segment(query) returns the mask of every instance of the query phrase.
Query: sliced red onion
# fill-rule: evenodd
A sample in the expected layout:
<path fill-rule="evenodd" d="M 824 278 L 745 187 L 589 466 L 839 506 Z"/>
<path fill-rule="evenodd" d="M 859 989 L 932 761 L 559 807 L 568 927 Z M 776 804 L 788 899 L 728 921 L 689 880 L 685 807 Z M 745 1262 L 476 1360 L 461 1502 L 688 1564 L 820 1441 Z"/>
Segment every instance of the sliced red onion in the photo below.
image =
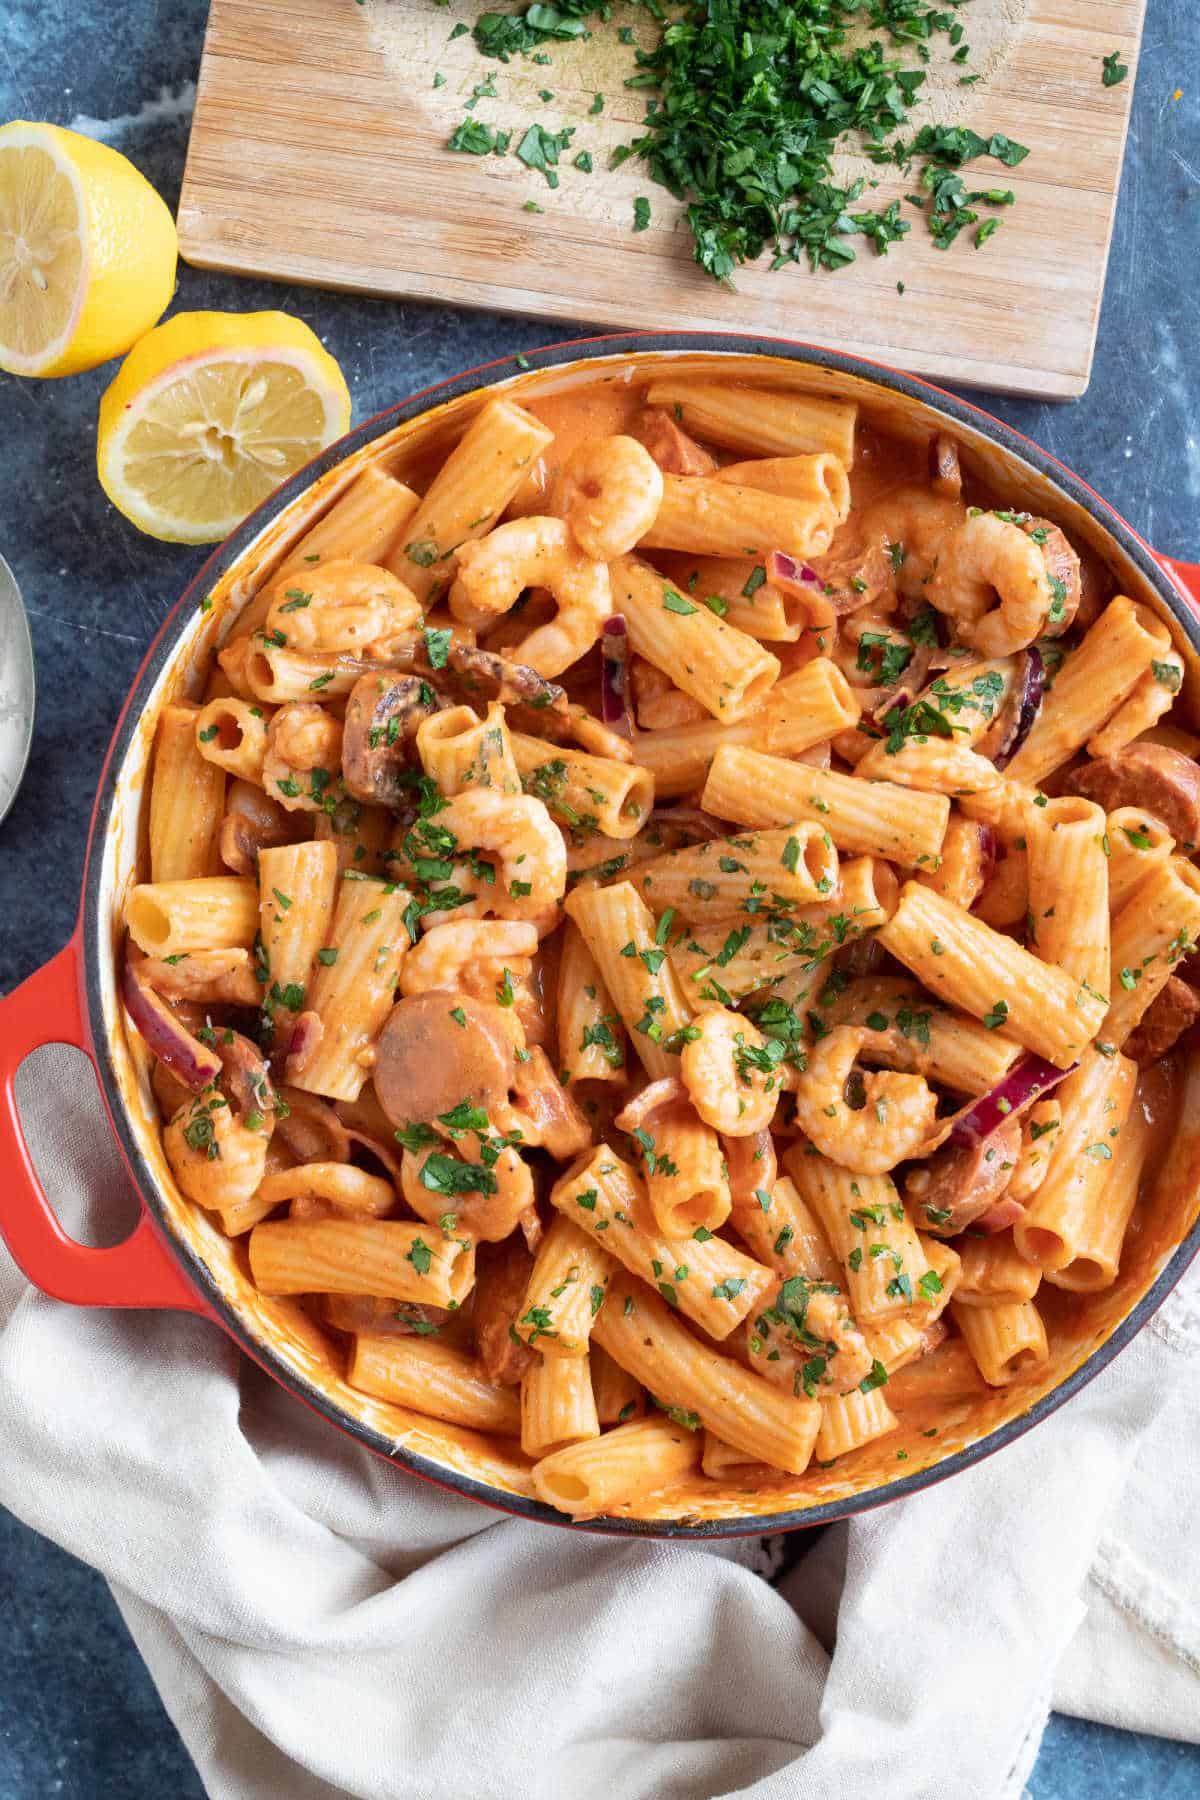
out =
<path fill-rule="evenodd" d="M 1058 1084 L 1079 1065 L 1074 1063 L 1064 1070 L 1031 1052 L 1019 1059 L 994 1088 L 964 1109 L 956 1118 L 948 1135 L 948 1142 L 960 1145 L 973 1145 L 986 1138 L 1005 1122 Z"/>
<path fill-rule="evenodd" d="M 994 872 L 997 858 L 997 838 L 993 826 L 980 822 L 976 827 L 979 856 L 981 885 L 985 888 Z"/>
<path fill-rule="evenodd" d="M 222 1066 L 219 1056 L 192 1035 L 159 997 L 139 980 L 132 965 L 127 961 L 122 970 L 121 988 L 124 1004 L 135 1027 L 149 1048 L 176 1079 L 193 1092 L 199 1092 L 220 1074 Z"/>
<path fill-rule="evenodd" d="M 601 698 L 601 716 L 603 723 L 620 731 L 622 735 L 632 738 L 633 732 L 627 703 L 628 681 L 628 634 L 624 616 L 618 613 L 611 616 L 604 622 L 601 639 L 602 671 Z"/>
<path fill-rule="evenodd" d="M 802 582 L 814 585 L 820 585 L 821 579 L 817 571 L 806 563 L 799 563 L 787 553 L 777 550 L 770 553 L 768 561 L 768 578 L 772 581 Z"/>
<path fill-rule="evenodd" d="M 1036 646 L 1030 646 L 1023 653 L 1021 666 L 1016 675 L 1012 694 L 1005 708 L 1007 727 L 1000 743 L 991 756 L 996 769 L 1004 769 L 1022 746 L 1038 716 L 1044 695 L 1044 660 Z"/>
<path fill-rule="evenodd" d="M 774 550 L 769 553 L 766 562 L 767 579 L 774 585 L 802 599 L 808 610 L 811 628 L 830 628 L 837 620 L 837 609 L 825 594 L 822 576 L 809 564 L 799 562 L 784 551 Z"/>
<path fill-rule="evenodd" d="M 307 1011 L 299 1015 L 295 1023 L 287 1053 L 287 1061 L 302 1060 L 314 1051 L 319 1043 L 323 1032 L 323 1024 L 319 1014 L 312 1011 Z"/>

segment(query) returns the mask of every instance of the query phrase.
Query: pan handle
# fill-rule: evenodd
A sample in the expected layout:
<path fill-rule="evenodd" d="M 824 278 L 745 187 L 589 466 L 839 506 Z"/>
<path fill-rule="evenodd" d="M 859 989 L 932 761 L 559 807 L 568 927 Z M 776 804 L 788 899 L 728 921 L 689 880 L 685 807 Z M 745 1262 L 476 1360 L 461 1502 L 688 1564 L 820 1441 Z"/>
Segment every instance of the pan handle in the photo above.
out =
<path fill-rule="evenodd" d="M 1188 563 L 1170 557 L 1154 550 L 1155 559 L 1167 574 L 1181 590 L 1195 612 L 1200 615 L 1200 564 Z"/>
<path fill-rule="evenodd" d="M 38 1179 L 19 1120 L 13 1086 L 16 1072 L 27 1055 L 44 1044 L 65 1043 L 83 1049 L 95 1065 L 82 1003 L 82 937 L 78 930 L 61 951 L 0 1002 L 0 1235 L 23 1273 L 43 1292 L 71 1304 L 128 1308 L 167 1308 L 208 1313 L 204 1299 L 189 1283 L 144 1208 L 132 1233 L 121 1245 L 103 1250 L 82 1245 L 63 1230 Z"/>

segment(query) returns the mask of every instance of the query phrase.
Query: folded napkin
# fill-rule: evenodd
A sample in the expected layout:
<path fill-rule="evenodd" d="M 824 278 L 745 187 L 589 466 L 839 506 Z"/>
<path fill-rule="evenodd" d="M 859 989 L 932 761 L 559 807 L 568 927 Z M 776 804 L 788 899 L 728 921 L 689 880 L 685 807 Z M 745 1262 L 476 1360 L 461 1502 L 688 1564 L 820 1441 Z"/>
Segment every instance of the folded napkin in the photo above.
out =
<path fill-rule="evenodd" d="M 695 1545 L 609 1540 L 513 1521 L 411 1479 L 343 1439 L 247 1363 L 217 1327 L 189 1316 L 78 1311 L 33 1293 L 0 1249 L 0 1502 L 104 1574 L 210 1794 L 220 1800 L 462 1800 L 689 1800 L 728 1795 L 815 1800 L 1018 1800 L 1050 1709 L 1171 1736 L 1200 1739 L 1200 1479 L 1200 1282 L 1189 1278 L 1123 1356 L 1062 1411 L 1001 1454 L 930 1491 L 829 1528 L 775 1586 L 783 1539 Z M 128 1185 L 76 1053 L 55 1046 L 26 1064 L 18 1090 L 28 1134 L 65 1225 L 90 1241 L 111 1242 L 131 1217 Z"/>

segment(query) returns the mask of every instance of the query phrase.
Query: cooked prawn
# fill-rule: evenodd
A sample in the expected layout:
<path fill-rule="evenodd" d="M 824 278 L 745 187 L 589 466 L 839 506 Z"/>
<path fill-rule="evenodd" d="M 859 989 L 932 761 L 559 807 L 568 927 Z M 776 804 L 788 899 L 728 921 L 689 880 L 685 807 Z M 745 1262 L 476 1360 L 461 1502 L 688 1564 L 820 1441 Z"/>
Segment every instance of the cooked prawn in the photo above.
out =
<path fill-rule="evenodd" d="M 536 926 L 527 920 L 480 920 L 455 918 L 431 928 L 409 952 L 402 966 L 401 989 L 405 996 L 435 989 L 454 989 L 491 1004 L 501 997 L 505 1006 L 512 1008 L 524 1027 L 527 1042 L 540 1043 L 546 1025 L 532 985 L 532 960 L 539 942 Z"/>
<path fill-rule="evenodd" d="M 349 558 L 335 558 L 308 571 L 290 573 L 276 582 L 266 620 L 268 630 L 282 634 L 291 649 L 306 652 L 350 653 L 372 657 L 386 657 L 394 647 L 396 640 L 420 621 L 422 604 L 405 584 L 386 569 Z"/>
<path fill-rule="evenodd" d="M 148 958 L 138 966 L 138 975 L 159 995 L 172 1000 L 186 999 L 204 1003 L 257 1007 L 261 1001 L 262 991 L 251 966 L 250 952 L 244 948 L 191 950 L 182 960 Z"/>
<path fill-rule="evenodd" d="M 567 866 L 565 842 L 543 802 L 532 795 L 505 796 L 492 789 L 474 788 L 454 797 L 435 816 L 441 842 L 495 864 L 494 880 L 481 887 L 469 861 L 456 862 L 449 882 L 470 891 L 474 885 L 477 898 L 466 906 L 454 908 L 453 919 L 490 917 L 537 922 L 565 893 Z M 430 924 L 441 923 L 439 914 L 429 914 Z"/>
<path fill-rule="evenodd" d="M 470 1160 L 467 1144 L 476 1140 L 467 1137 L 454 1146 L 435 1146 L 418 1152 L 404 1151 L 401 1167 L 402 1194 L 408 1206 L 422 1220 L 434 1226 L 444 1219 L 450 1236 L 458 1231 L 484 1242 L 501 1242 L 535 1209 L 532 1171 L 512 1146 L 501 1147 L 490 1165 Z M 494 1142 L 485 1132 L 479 1142 Z M 474 1178 L 479 1186 L 466 1186 Z"/>
<path fill-rule="evenodd" d="M 896 591 L 907 599 L 922 599 L 950 534 L 964 522 L 968 513 L 960 501 L 937 494 L 927 487 L 907 486 L 890 491 L 866 509 L 861 521 L 865 542 L 873 547 L 881 544 L 887 553 Z"/>
<path fill-rule="evenodd" d="M 325 811 L 340 792 L 343 727 L 324 707 L 307 701 L 283 705 L 272 717 L 268 731 L 268 746 L 263 765 L 264 789 L 288 811 Z"/>
<path fill-rule="evenodd" d="M 860 1054 L 867 1053 L 881 1035 L 866 1027 L 839 1026 L 809 1050 L 806 1071 L 797 1078 L 795 1104 L 798 1123 L 819 1151 L 833 1161 L 862 1174 L 883 1174 L 914 1153 L 935 1129 L 937 1097 L 922 1076 L 885 1070 L 861 1075 L 864 1106 L 854 1110 L 847 1102 L 845 1088 Z"/>
<path fill-rule="evenodd" d="M 533 631 L 520 646 L 520 660 L 547 679 L 559 674 L 589 650 L 612 611 L 611 587 L 606 563 L 589 558 L 576 543 L 566 522 L 559 518 L 535 517 L 511 520 L 478 541 L 462 545 L 458 552 L 458 573 L 448 600 L 452 615 L 463 623 L 480 628 L 513 606 L 524 589 L 543 586 L 553 597 L 558 607 L 556 618 Z"/>
<path fill-rule="evenodd" d="M 683 1045 L 679 1070 L 695 1110 L 703 1121 L 721 1134 L 731 1137 L 749 1137 L 769 1128 L 781 1092 L 794 1079 L 792 1072 L 781 1067 L 768 1046 L 768 1041 L 748 1019 L 720 1005 L 704 1011 L 693 1023 L 698 1035 Z"/>
<path fill-rule="evenodd" d="M 654 523 L 665 490 L 662 471 L 646 447 L 632 437 L 618 435 L 585 440 L 577 446 L 566 461 L 556 491 L 556 501 L 583 553 L 602 563 L 629 553 Z"/>
<path fill-rule="evenodd" d="M 927 584 L 927 598 L 941 612 L 957 619 L 959 634 L 987 657 L 1001 656 L 1031 644 L 1054 615 L 1065 609 L 1068 594 L 1059 577 L 1050 577 L 1042 547 L 1011 519 L 989 512 L 974 512 L 943 540 L 936 567 Z M 989 611 L 996 596 L 1000 607 Z"/>
<path fill-rule="evenodd" d="M 250 1041 L 235 1032 L 221 1032 L 215 1045 L 223 1067 L 216 1079 L 180 1107 L 164 1129 L 164 1150 L 175 1178 L 185 1195 L 206 1209 L 223 1211 L 253 1198 L 266 1172 L 268 1150 L 275 1123 L 275 1097 L 265 1061 Z"/>

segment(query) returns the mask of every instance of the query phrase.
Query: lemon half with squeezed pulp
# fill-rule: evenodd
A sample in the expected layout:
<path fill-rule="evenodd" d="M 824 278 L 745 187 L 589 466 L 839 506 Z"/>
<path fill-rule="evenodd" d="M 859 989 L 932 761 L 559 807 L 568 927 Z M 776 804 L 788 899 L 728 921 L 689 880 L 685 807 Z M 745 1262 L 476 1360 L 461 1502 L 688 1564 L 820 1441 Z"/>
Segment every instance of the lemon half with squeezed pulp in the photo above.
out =
<path fill-rule="evenodd" d="M 15 121 L 0 127 L 0 369 L 23 376 L 62 376 L 86 370 L 127 351 L 162 315 L 174 291 L 177 251 L 176 227 L 166 204 L 129 160 L 107 145 L 55 125 Z"/>
<path fill-rule="evenodd" d="M 340 369 L 305 323 L 279 311 L 245 314 L 198 312 L 175 315 L 136 343 L 101 401 L 97 446 L 99 480 L 115 506 L 140 529 L 167 542 L 204 543 L 222 540 L 281 482 L 348 429 L 351 399 Z"/>

